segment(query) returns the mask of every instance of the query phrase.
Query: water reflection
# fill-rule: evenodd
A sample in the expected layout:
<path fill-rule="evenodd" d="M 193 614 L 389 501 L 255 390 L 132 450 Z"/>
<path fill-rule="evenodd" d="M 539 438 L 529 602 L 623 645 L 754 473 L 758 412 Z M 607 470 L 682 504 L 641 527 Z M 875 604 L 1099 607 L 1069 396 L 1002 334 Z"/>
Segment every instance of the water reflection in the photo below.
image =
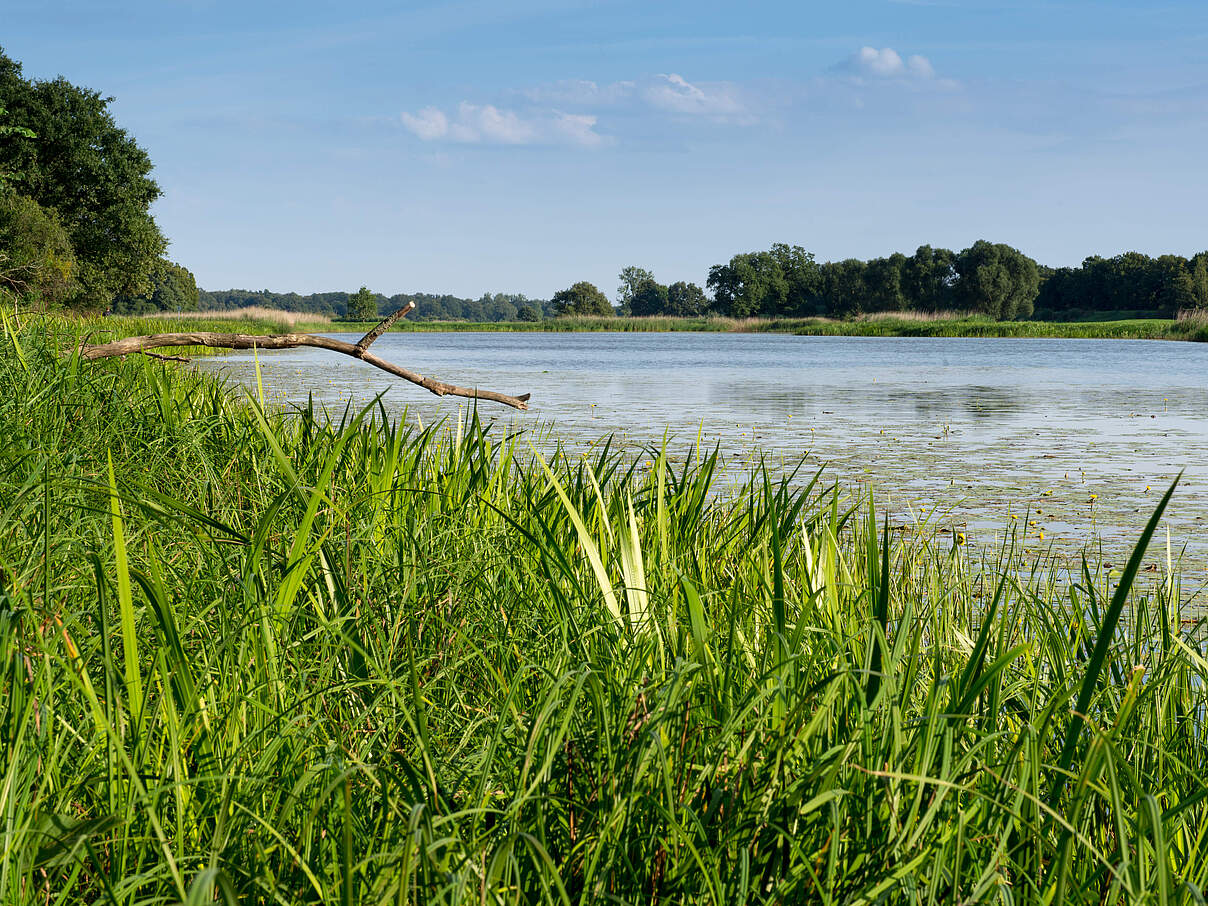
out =
<path fill-rule="evenodd" d="M 463 385 L 534 394 L 528 414 L 485 405 L 479 411 L 508 431 L 552 424 L 553 436 L 584 447 L 610 432 L 632 446 L 661 442 L 666 432 L 679 446 L 720 443 L 731 469 L 741 469 L 762 455 L 792 463 L 803 455 L 841 481 L 875 484 L 896 509 L 917 511 L 940 505 L 988 539 L 1021 512 L 1047 507 L 1030 544 L 1078 545 L 1097 531 L 1123 542 L 1136 536 L 1157 498 L 1180 468 L 1188 471 L 1167 519 L 1175 544 L 1184 543 L 1208 566 L 1208 541 L 1201 530 L 1208 510 L 1208 344 L 1109 341 L 829 338 L 728 334 L 400 334 L 384 335 L 374 348 L 382 357 Z M 304 402 L 308 393 L 332 407 L 365 402 L 383 391 L 386 408 L 430 421 L 466 411 L 467 401 L 436 398 L 363 364 L 307 348 L 260 355 L 266 392 L 277 402 Z M 254 387 L 253 356 L 235 354 L 200 364 Z"/>

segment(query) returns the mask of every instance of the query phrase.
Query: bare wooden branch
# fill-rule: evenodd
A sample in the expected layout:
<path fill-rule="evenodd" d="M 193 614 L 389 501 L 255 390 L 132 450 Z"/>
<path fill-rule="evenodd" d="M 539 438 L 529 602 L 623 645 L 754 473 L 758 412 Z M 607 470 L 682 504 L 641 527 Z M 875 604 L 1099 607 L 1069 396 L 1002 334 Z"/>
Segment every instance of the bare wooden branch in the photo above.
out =
<path fill-rule="evenodd" d="M 239 350 L 254 349 L 270 350 L 309 347 L 324 349 L 350 356 L 417 385 L 439 396 L 449 395 L 496 402 L 525 411 L 531 394 L 511 395 L 475 388 L 465 388 L 414 372 L 391 363 L 368 352 L 368 347 L 398 319 L 412 309 L 411 304 L 390 315 L 356 344 L 323 336 L 295 333 L 275 335 L 255 335 L 208 332 L 173 333 L 129 337 L 102 344 L 82 344 L 79 348 L 80 359 L 90 361 L 126 355 L 164 347 L 198 346 Z"/>
<path fill-rule="evenodd" d="M 142 354 L 146 356 L 157 360 L 184 363 L 190 363 L 191 359 L 182 356 L 170 355 L 163 355 L 143 350 Z"/>
<path fill-rule="evenodd" d="M 416 307 L 414 301 L 408 301 L 407 304 L 385 318 L 375 327 L 365 334 L 355 347 L 362 353 L 398 320 L 406 315 Z"/>

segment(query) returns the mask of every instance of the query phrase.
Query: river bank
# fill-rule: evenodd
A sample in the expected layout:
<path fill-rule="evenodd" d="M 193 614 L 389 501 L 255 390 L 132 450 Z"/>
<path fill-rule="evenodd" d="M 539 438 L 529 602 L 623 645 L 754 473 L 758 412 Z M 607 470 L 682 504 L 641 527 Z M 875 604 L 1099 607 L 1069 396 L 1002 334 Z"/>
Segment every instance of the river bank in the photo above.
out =
<path fill-rule="evenodd" d="M 402 332 L 603 332 L 694 332 L 773 333 L 820 336 L 949 337 L 1023 337 L 1079 339 L 1150 339 L 1208 341 L 1208 320 L 1198 316 L 1175 319 L 1138 319 L 1067 322 L 1045 321 L 995 321 L 982 317 L 930 317 L 885 315 L 843 320 L 821 318 L 737 319 L 724 318 L 616 317 L 564 317 L 531 322 L 486 322 L 402 320 L 391 329 Z M 279 332 L 284 329 L 314 332 L 366 332 L 375 323 L 317 318 L 301 313 L 282 313 L 278 320 L 266 309 L 258 309 L 251 318 L 236 312 L 191 313 L 184 319 L 189 329 L 218 329 L 236 322 L 244 332 Z M 134 332 L 152 332 L 138 327 L 144 320 L 166 325 L 182 321 L 165 314 L 140 318 L 105 319 L 123 323 L 121 329 Z"/>

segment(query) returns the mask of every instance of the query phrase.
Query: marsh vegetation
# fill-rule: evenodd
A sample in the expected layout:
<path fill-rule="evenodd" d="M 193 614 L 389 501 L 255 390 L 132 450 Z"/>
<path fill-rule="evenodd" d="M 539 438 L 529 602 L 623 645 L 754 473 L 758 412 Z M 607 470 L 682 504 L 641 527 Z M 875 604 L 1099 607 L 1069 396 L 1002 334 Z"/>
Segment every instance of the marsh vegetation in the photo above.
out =
<path fill-rule="evenodd" d="M 419 426 L 372 405 L 360 411 L 274 410 L 190 371 L 142 358 L 86 364 L 62 353 L 78 340 L 78 324 L 46 319 L 5 329 L 0 357 L 0 603 L 1 895 L 6 902 L 708 902 L 1195 902 L 1208 881 L 1204 625 L 1183 601 L 1177 562 L 1137 575 L 1157 517 L 1136 527 L 1138 548 L 1113 577 L 1093 558 L 1071 570 L 1024 555 L 1017 540 L 979 553 L 954 536 L 892 531 L 866 495 L 756 469 L 737 488 L 720 485 L 716 452 L 692 449 L 676 463 L 658 447 L 638 459 L 603 445 L 590 455 L 538 455 L 521 435 L 503 436 L 475 421 Z"/>

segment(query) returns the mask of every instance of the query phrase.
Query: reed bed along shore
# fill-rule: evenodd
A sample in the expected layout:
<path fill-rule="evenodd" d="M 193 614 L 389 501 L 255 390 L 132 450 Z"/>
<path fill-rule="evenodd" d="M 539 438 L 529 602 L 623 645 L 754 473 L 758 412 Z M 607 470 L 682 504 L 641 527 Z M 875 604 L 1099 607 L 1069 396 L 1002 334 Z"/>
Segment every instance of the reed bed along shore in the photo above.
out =
<path fill-rule="evenodd" d="M 331 323 L 331 317 L 318 313 L 296 312 L 262 306 L 249 306 L 245 308 L 219 311 L 215 310 L 177 313 L 170 317 L 188 321 L 249 321 L 257 324 L 266 323 L 290 329 L 301 327 L 315 328 Z M 138 316 L 145 319 L 156 319 L 164 316 L 155 314 Z"/>
<path fill-rule="evenodd" d="M 815 336 L 948 337 L 1093 338 L 1208 341 L 1208 312 L 1188 309 L 1173 319 L 1137 319 L 1069 322 L 1039 321 L 998 322 L 984 316 L 961 313 L 908 312 L 868 314 L 849 319 L 816 318 L 636 317 L 561 317 L 532 322 L 431 321 L 404 319 L 391 329 L 404 332 L 679 332 L 782 333 Z M 248 333 L 279 333 L 283 331 L 363 333 L 377 323 L 337 320 L 321 314 L 290 312 L 262 307 L 251 307 L 237 310 L 154 314 L 82 319 L 83 323 L 93 324 L 97 335 L 108 333 L 123 336 L 147 333 L 190 330 L 233 331 Z"/>
<path fill-rule="evenodd" d="M 1138 319 L 1076 322 L 1024 321 L 999 322 L 983 316 L 953 316 L 930 313 L 901 313 L 863 316 L 853 319 L 805 318 L 686 318 L 664 317 L 562 317 L 533 322 L 506 322 L 402 321 L 393 329 L 401 331 L 554 332 L 681 332 L 784 333 L 808 336 L 946 337 L 1025 337 L 1030 338 L 1187 340 L 1208 341 L 1208 316 L 1187 316 L 1176 319 Z M 323 331 L 364 332 L 374 325 L 367 322 L 332 321 Z"/>
<path fill-rule="evenodd" d="M 590 457 L 535 457 L 522 436 L 502 437 L 480 423 L 418 426 L 372 407 L 360 412 L 273 411 L 185 368 L 142 358 L 87 364 L 68 356 L 81 325 L 43 319 L 5 328 L 0 350 L 0 897 L 5 903 L 939 903 L 1201 903 L 1208 872 L 1205 624 L 1181 601 L 1176 562 L 1142 583 L 1136 572 L 1157 518 L 1137 527 L 1138 551 L 1114 581 L 1092 559 L 1072 574 L 1012 547 L 976 552 L 949 535 L 890 532 L 872 502 L 827 486 L 755 473 L 735 492 L 717 495 L 717 454 L 700 450 L 675 467 L 659 449 L 638 460 L 604 446 Z"/>

